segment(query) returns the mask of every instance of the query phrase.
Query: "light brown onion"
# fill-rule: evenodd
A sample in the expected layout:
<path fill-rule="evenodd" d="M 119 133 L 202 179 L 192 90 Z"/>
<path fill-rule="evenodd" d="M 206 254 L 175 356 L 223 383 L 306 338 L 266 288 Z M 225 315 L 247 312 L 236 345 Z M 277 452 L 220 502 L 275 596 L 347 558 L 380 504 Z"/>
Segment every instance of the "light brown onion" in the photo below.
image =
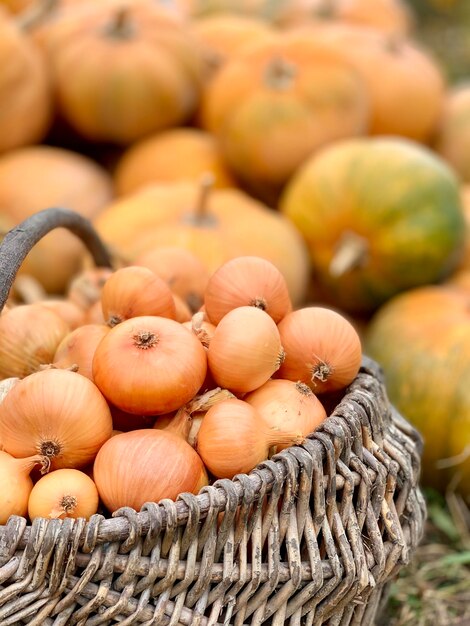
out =
<path fill-rule="evenodd" d="M 279 368 L 284 358 L 284 353 L 278 329 L 273 319 L 265 312 L 255 307 L 249 306 L 243 306 L 232 310 L 224 316 L 217 326 L 210 342 L 207 354 L 209 367 L 216 384 L 235 393 L 243 393 L 252 391 L 266 382 Z"/>
<path fill-rule="evenodd" d="M 75 364 L 78 366 L 77 372 L 93 381 L 92 366 L 92 361 L 97 346 L 101 340 L 109 332 L 109 327 L 103 324 L 87 324 L 77 328 L 64 337 L 58 346 L 53 359 L 54 366 L 58 368 L 68 368 Z"/>
<path fill-rule="evenodd" d="M 12 308 L 6 313 L 0 316 L 0 378 L 17 377 L 22 378 L 38 370 L 41 365 L 52 363 L 55 351 L 60 342 L 70 331 L 68 324 L 56 313 L 37 303 L 21 305 Z"/>
<path fill-rule="evenodd" d="M 35 465 L 41 462 L 41 457 L 37 455 L 31 456 L 27 458 L 16 458 L 4 451 L 0 450 L 0 525 L 6 524 L 10 515 L 26 516 L 28 508 L 28 499 L 33 486 L 33 482 L 29 475 Z"/>
<path fill-rule="evenodd" d="M 280 434 L 268 426 L 254 407 L 240 399 L 228 399 L 216 404 L 209 409 L 202 420 L 197 437 L 196 449 L 210 472 L 217 478 L 232 478 L 239 473 L 248 473 L 257 465 L 268 458 L 270 447 L 278 443 L 289 445 L 302 442 L 302 438 L 294 433 L 286 434 Z"/>
<path fill-rule="evenodd" d="M 275 377 L 305 382 L 317 394 L 339 390 L 350 384 L 357 374 L 361 363 L 362 355 L 361 341 L 355 328 L 343 315 L 331 309 L 315 306 L 298 309 L 288 314 L 278 325 L 282 343 L 286 352 L 286 357 Z"/>
<path fill-rule="evenodd" d="M 304 383 L 281 379 L 270 380 L 254 391 L 245 395 L 243 399 L 257 410 L 266 423 L 276 431 L 283 434 L 296 433 L 304 437 L 312 433 L 327 417 L 325 409 L 320 401 L 308 386 Z M 278 452 L 288 446 L 280 444 L 276 446 Z"/>
<path fill-rule="evenodd" d="M 277 324 L 292 308 L 287 284 L 285 278 L 275 265 L 266 259 L 255 256 L 240 256 L 227 261 L 215 272 L 210 277 L 204 296 L 205 309 L 209 320 L 216 325 L 228 312 L 237 307 L 244 306 L 254 306 L 268 313 Z"/>
<path fill-rule="evenodd" d="M 112 424 L 110 411 L 104 398 L 96 386 L 87 378 L 71 371 L 60 369 L 46 369 L 30 375 L 18 382 L 9 392 L 0 405 L 0 438 L 6 451 L 16 457 L 25 457 L 37 454 L 43 456 L 44 470 L 68 467 L 79 468 L 92 461 L 102 444 L 111 436 Z"/>
<path fill-rule="evenodd" d="M 31 521 L 37 517 L 61 519 L 67 518 L 82 518 L 87 519 L 97 512 L 99 501 L 98 491 L 94 482 L 86 473 L 75 469 L 59 469 L 40 478 L 35 484 L 30 494 L 28 504 L 28 514 Z"/>
<path fill-rule="evenodd" d="M 104 319 L 109 326 L 113 326 L 131 318 L 148 315 L 159 316 L 172 319 L 176 319 L 176 308 L 172 293 L 166 282 L 149 269 L 141 266 L 127 266 L 119 269 L 112 274 L 105 283 L 102 290 L 101 301 Z"/>
<path fill-rule="evenodd" d="M 198 493 L 201 487 L 208 484 L 208 477 L 201 458 L 183 438 L 164 430 L 145 429 L 123 433 L 112 438 L 103 445 L 95 460 L 93 473 L 99 494 L 106 507 L 112 512 L 123 506 L 131 507 L 138 511 L 147 502 L 156 502 L 165 498 L 175 500 L 179 494 L 185 492 Z"/>
<path fill-rule="evenodd" d="M 109 402 L 126 412 L 144 415 L 157 415 L 177 409 L 190 400 L 199 390 L 204 380 L 207 369 L 207 360 L 205 350 L 195 336 L 176 321 L 156 316 L 143 316 L 127 320 L 110 329 L 109 333 L 104 337 L 96 349 L 93 361 L 93 379 Z"/>

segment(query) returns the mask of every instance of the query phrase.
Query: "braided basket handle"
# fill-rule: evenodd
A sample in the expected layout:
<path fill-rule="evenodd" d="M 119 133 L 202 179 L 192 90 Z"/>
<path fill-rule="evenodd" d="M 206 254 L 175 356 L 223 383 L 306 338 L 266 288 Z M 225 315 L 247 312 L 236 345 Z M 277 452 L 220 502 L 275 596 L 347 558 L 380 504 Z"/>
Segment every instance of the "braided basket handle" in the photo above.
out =
<path fill-rule="evenodd" d="M 9 231 L 5 236 L 0 246 L 0 311 L 2 310 L 7 300 L 17 273 L 26 256 L 37 242 L 52 230 L 56 228 L 65 228 L 80 238 L 92 256 L 95 264 L 100 267 L 112 267 L 111 257 L 107 249 L 89 220 L 76 212 L 68 209 L 58 208 L 47 208 L 30 216 Z"/>

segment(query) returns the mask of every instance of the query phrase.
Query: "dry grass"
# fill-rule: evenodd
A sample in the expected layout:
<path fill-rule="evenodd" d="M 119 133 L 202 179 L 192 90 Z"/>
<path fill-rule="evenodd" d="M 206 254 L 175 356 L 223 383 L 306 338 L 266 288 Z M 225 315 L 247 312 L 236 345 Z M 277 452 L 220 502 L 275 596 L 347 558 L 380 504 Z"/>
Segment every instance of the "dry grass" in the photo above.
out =
<path fill-rule="evenodd" d="M 429 517 L 423 542 L 417 550 L 411 564 L 404 570 L 392 587 L 387 607 L 378 626 L 470 626 L 470 512 L 461 497 L 450 491 L 445 498 L 434 492 L 426 491 Z"/>

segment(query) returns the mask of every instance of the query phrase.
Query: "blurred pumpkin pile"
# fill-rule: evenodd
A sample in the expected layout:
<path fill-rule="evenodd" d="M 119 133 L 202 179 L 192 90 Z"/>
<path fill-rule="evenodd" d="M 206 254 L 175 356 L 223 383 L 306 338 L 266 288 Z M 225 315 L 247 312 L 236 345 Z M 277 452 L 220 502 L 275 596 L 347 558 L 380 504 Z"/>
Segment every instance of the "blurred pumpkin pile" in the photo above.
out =
<path fill-rule="evenodd" d="M 326 307 L 310 306 L 293 309 L 285 278 L 272 263 L 258 256 L 239 256 L 223 264 L 211 275 L 201 272 L 199 259 L 180 248 L 158 248 L 141 259 L 142 264 L 123 267 L 114 271 L 96 268 L 80 274 L 61 301 L 40 300 L 12 307 L 0 316 L 1 353 L 0 456 L 0 523 L 5 523 L 11 514 L 34 517 L 88 517 L 97 512 L 100 502 L 110 513 L 124 506 L 140 509 L 146 502 L 176 497 L 183 492 L 196 493 L 213 478 L 233 478 L 236 474 L 245 473 L 284 448 L 303 441 L 327 416 L 323 398 L 346 387 L 356 377 L 361 361 L 361 340 L 353 325 L 342 315 Z M 99 304 L 103 320 L 87 323 L 87 317 L 95 303 Z M 40 471 L 34 483 L 30 475 L 36 466 Z M 192 310 L 198 300 L 199 311 Z"/>
<path fill-rule="evenodd" d="M 155 439 L 149 417 L 176 412 L 179 435 L 197 421 L 192 414 L 207 412 L 221 422 L 240 409 L 239 424 L 253 420 L 252 409 L 240 408 L 240 395 L 258 393 L 233 381 L 251 364 L 248 379 L 276 387 L 279 373 L 295 384 L 304 378 L 289 360 L 299 346 L 285 347 L 286 361 L 280 366 L 278 331 L 294 313 L 315 308 L 337 315 L 362 336 L 363 348 L 383 366 L 391 399 L 421 430 L 425 439 L 424 479 L 445 489 L 449 484 L 470 497 L 470 370 L 465 357 L 470 347 L 470 323 L 467 317 L 470 281 L 470 85 L 451 85 L 438 59 L 418 41 L 419 25 L 405 0 L 0 0 L 0 225 L 4 232 L 40 209 L 53 206 L 69 207 L 90 219 L 114 256 L 114 269 L 93 268 L 82 244 L 66 231 L 51 232 L 36 245 L 23 264 L 0 324 L 0 376 L 23 379 L 8 395 L 32 396 L 36 384 L 64 388 L 59 377 L 83 381 L 78 396 L 95 395 L 103 418 L 79 463 L 51 463 L 54 471 L 79 468 L 97 455 L 96 468 L 110 468 L 124 447 L 135 445 L 135 460 L 143 455 L 134 434 L 109 439 L 113 423 L 128 426 L 127 413 Z M 221 296 L 244 272 L 230 274 L 207 292 L 207 287 L 234 259 L 261 258 L 278 274 L 271 287 L 284 280 L 286 309 L 272 317 L 239 304 L 241 318 L 224 308 L 235 295 Z M 188 446 L 198 470 L 190 471 L 194 484 L 169 482 L 194 491 L 210 476 L 227 476 L 212 464 L 216 449 L 199 456 Z M 39 448 L 19 441 L 12 447 L 2 440 L 8 455 L 33 458 L 21 466 L 28 476 Z M 155 359 L 155 337 L 170 335 L 174 344 L 160 364 Z M 235 328 L 261 341 L 263 347 L 237 345 Z M 286 442 L 272 442 L 259 434 L 263 458 Z M 67 406 L 80 410 L 70 383 L 68 397 L 57 404 L 69 416 Z M 330 333 L 338 332 L 335 316 L 325 322 L 325 347 Z M 235 352 L 211 358 L 209 342 Z M 103 501 L 111 510 L 123 502 L 100 492 Z M 263 332 L 270 333 L 272 355 L 264 354 Z M 135 364 L 130 356 L 135 335 L 141 343 Z M 148 326 L 139 330 L 131 320 L 149 318 Z M 313 330 L 319 322 L 298 317 Z M 233 424 L 222 429 L 234 441 Z M 152 389 L 157 378 L 166 393 Z M 297 402 L 304 387 L 291 391 Z M 214 297 L 216 314 L 205 300 Z M 80 376 L 67 370 L 78 364 Z"/>

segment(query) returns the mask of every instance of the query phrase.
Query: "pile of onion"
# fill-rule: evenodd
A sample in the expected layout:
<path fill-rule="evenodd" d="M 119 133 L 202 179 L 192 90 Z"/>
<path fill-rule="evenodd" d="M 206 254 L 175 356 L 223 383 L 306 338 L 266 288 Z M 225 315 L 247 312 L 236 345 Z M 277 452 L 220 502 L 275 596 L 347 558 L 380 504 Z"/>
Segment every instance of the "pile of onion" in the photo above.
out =
<path fill-rule="evenodd" d="M 302 444 L 327 418 L 328 394 L 346 388 L 358 373 L 362 355 L 360 337 L 351 323 L 337 311 L 316 305 L 293 310 L 285 279 L 273 263 L 256 256 L 237 257 L 223 264 L 211 277 L 193 254 L 168 246 L 141 256 L 137 263 L 113 271 L 103 267 L 84 271 L 70 285 L 66 299 L 10 306 L 0 319 L 0 524 L 11 515 L 52 518 L 89 517 L 103 508 L 111 513 L 124 506 L 139 510 L 145 502 L 176 498 L 183 492 L 195 493 L 215 479 L 230 479 L 253 470 L 257 465 L 290 446 Z"/>

